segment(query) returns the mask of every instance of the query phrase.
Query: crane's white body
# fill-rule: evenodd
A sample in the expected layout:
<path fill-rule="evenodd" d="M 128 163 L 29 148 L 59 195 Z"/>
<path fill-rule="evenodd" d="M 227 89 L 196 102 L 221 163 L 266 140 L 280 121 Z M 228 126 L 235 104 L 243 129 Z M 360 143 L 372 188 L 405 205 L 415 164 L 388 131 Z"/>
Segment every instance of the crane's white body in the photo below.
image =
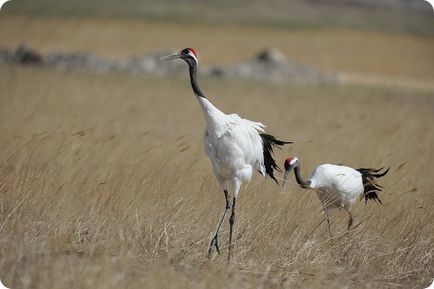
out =
<path fill-rule="evenodd" d="M 338 208 L 350 208 L 360 197 L 364 191 L 364 187 L 361 173 L 350 167 L 338 165 L 326 164 L 322 164 L 314 169 L 309 180 L 311 182 L 310 187 L 315 190 L 322 204 L 325 209 Z"/>
<path fill-rule="evenodd" d="M 258 171 L 265 176 L 265 172 L 263 152 L 263 143 L 258 131 L 263 132 L 264 124 L 248 120 L 242 118 L 236 114 L 227 115 L 220 111 L 210 102 L 204 98 L 197 98 L 200 104 L 206 119 L 206 127 L 204 139 L 206 153 L 212 164 L 214 173 L 223 189 L 227 189 L 227 183 L 231 181 L 235 198 L 239 191 L 241 183 L 250 181 L 254 171 Z"/>
<path fill-rule="evenodd" d="M 355 169 L 346 166 L 327 164 L 322 164 L 315 168 L 308 180 L 304 180 L 300 173 L 300 164 L 297 157 L 290 157 L 285 160 L 284 167 L 285 167 L 284 184 L 288 180 L 291 170 L 294 169 L 295 178 L 299 186 L 306 189 L 311 189 L 315 191 L 322 204 L 327 221 L 329 234 L 332 236 L 330 228 L 329 209 L 338 208 L 346 210 L 349 216 L 348 223 L 348 231 L 353 223 L 353 218 L 350 210 L 352 205 L 359 199 L 365 197 L 365 203 L 369 198 L 382 204 L 377 193 L 381 191 L 382 186 L 376 183 L 375 179 L 380 178 L 387 174 L 389 167 L 385 172 L 380 172 L 385 168 L 377 169 L 363 168 Z"/>
<path fill-rule="evenodd" d="M 242 182 L 250 182 L 254 171 L 258 171 L 264 176 L 268 175 L 278 183 L 273 174 L 274 170 L 280 170 L 271 155 L 273 152 L 273 146 L 279 146 L 290 143 L 276 139 L 274 136 L 267 134 L 260 134 L 265 126 L 261 123 L 244 119 L 235 114 L 228 115 L 219 110 L 207 99 L 198 86 L 196 77 L 198 64 L 197 54 L 195 50 L 191 48 L 185 48 L 179 52 L 160 58 L 161 60 L 182 59 L 187 63 L 189 68 L 190 82 L 194 93 L 199 103 L 206 121 L 206 128 L 204 138 L 206 153 L 212 164 L 213 170 L 220 185 L 223 189 L 226 201 L 226 206 L 217 228 L 215 235 L 211 241 L 208 254 L 211 258 L 214 246 L 219 254 L 218 233 L 225 219 L 227 211 L 232 207 L 232 212 L 229 221 L 230 226 L 229 237 L 229 248 L 228 261 L 231 262 L 232 252 L 234 246 L 233 237 L 233 229 L 235 221 L 236 209 L 236 201 Z M 229 194 L 227 189 L 228 183 L 231 183 L 233 191 L 233 199 L 232 206 L 230 205 Z"/>

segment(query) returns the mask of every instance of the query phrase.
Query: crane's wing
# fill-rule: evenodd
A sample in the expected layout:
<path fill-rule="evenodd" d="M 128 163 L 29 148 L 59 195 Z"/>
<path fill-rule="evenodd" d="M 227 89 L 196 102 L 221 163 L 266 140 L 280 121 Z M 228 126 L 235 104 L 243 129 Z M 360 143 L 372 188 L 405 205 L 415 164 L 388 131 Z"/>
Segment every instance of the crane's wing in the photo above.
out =
<path fill-rule="evenodd" d="M 350 171 L 343 171 L 345 172 L 338 173 L 335 177 L 335 183 L 336 189 L 342 193 L 342 195 L 349 199 L 358 198 L 359 196 L 363 191 L 363 184 L 361 180 L 361 176 Z"/>
<path fill-rule="evenodd" d="M 5 3 L 9 1 L 10 0 L 0 0 L 0 11 L 1 9 Z"/>
<path fill-rule="evenodd" d="M 263 132 L 264 132 L 264 128 L 266 127 L 263 123 L 259 122 L 257 122 L 246 119 L 241 118 L 238 114 L 229 114 L 231 115 L 227 115 L 227 120 L 228 130 L 232 129 L 237 126 L 241 126 L 239 125 L 245 126 L 245 128 L 249 128 L 249 127 L 253 128 L 258 131 Z"/>
<path fill-rule="evenodd" d="M 360 173 L 353 169 L 349 167 L 337 165 L 325 164 L 317 167 L 312 174 L 311 179 L 311 186 L 314 188 L 335 192 L 337 196 L 345 202 L 355 202 L 358 198 L 363 192 L 363 186 L 362 177 Z"/>
<path fill-rule="evenodd" d="M 362 179 L 364 188 L 363 196 L 365 199 L 365 205 L 369 198 L 370 199 L 377 201 L 377 199 L 380 204 L 383 204 L 378 196 L 378 193 L 382 191 L 383 187 L 376 182 L 376 179 L 385 176 L 388 172 L 390 168 L 387 168 L 384 172 L 380 172 L 385 168 L 376 169 L 366 168 L 358 168 L 360 169 L 355 169 L 362 175 Z"/>
<path fill-rule="evenodd" d="M 265 127 L 265 125 L 260 122 L 256 122 L 241 118 L 238 114 L 232 114 L 227 116 L 228 127 L 224 134 L 224 138 L 232 148 L 233 153 L 235 154 L 247 164 L 252 165 L 254 169 L 263 171 L 263 166 L 262 141 L 258 131 L 263 132 Z"/>
<path fill-rule="evenodd" d="M 253 170 L 258 170 L 265 175 L 265 171 L 263 167 L 262 140 L 258 132 L 263 130 L 264 125 L 259 122 L 255 122 L 244 119 L 235 114 L 231 114 L 224 117 L 221 121 L 217 130 L 207 130 L 205 133 L 205 150 L 213 165 L 215 173 L 225 179 L 229 179 L 236 175 L 244 181 L 249 181 Z"/>
<path fill-rule="evenodd" d="M 229 179 L 235 176 L 244 181 L 250 181 L 253 171 L 258 171 L 264 176 L 268 175 L 277 182 L 273 174 L 274 170 L 280 170 L 272 157 L 273 147 L 279 146 L 291 142 L 286 142 L 278 140 L 270 135 L 258 133 L 264 131 L 265 125 L 261 123 L 245 119 L 236 114 L 230 114 L 223 117 L 219 123 L 218 127 L 205 133 L 205 142 L 206 152 L 213 165 L 215 173 L 225 179 Z"/>

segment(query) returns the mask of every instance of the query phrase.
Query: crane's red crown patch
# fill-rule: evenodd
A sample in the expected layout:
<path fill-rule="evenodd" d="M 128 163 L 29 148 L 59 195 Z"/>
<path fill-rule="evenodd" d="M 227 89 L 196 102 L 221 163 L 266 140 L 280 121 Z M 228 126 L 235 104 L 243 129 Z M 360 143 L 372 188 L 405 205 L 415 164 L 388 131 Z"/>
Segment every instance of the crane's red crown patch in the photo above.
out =
<path fill-rule="evenodd" d="M 292 165 L 296 159 L 295 157 L 289 157 L 285 160 L 284 165 L 285 169 Z"/>
<path fill-rule="evenodd" d="M 192 48 L 187 48 L 189 51 L 193 53 L 196 58 L 198 57 L 196 50 Z"/>

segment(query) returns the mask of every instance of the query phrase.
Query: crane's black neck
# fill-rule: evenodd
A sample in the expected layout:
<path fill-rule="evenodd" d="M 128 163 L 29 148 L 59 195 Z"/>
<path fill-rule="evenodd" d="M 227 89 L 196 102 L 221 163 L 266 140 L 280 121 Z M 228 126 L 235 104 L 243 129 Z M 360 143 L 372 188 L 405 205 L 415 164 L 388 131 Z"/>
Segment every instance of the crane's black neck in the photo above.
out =
<path fill-rule="evenodd" d="M 189 62 L 187 62 L 189 67 L 189 72 L 191 85 L 195 95 L 198 97 L 206 98 L 205 96 L 202 92 L 197 82 L 197 64 L 195 63 L 193 64 Z"/>
<path fill-rule="evenodd" d="M 307 181 L 303 179 L 300 173 L 300 166 L 298 163 L 298 165 L 294 167 L 294 171 L 297 183 L 303 188 L 309 188 L 311 184 L 311 181 Z"/>

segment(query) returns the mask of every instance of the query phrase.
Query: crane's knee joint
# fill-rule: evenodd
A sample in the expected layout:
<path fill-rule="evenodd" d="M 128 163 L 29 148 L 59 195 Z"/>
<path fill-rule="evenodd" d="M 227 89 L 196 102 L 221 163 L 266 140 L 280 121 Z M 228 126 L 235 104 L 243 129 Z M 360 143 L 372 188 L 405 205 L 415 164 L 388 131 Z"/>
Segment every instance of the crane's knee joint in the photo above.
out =
<path fill-rule="evenodd" d="M 232 214 L 229 220 L 231 226 L 232 225 L 233 225 L 235 221 L 235 217 L 234 214 Z"/>

